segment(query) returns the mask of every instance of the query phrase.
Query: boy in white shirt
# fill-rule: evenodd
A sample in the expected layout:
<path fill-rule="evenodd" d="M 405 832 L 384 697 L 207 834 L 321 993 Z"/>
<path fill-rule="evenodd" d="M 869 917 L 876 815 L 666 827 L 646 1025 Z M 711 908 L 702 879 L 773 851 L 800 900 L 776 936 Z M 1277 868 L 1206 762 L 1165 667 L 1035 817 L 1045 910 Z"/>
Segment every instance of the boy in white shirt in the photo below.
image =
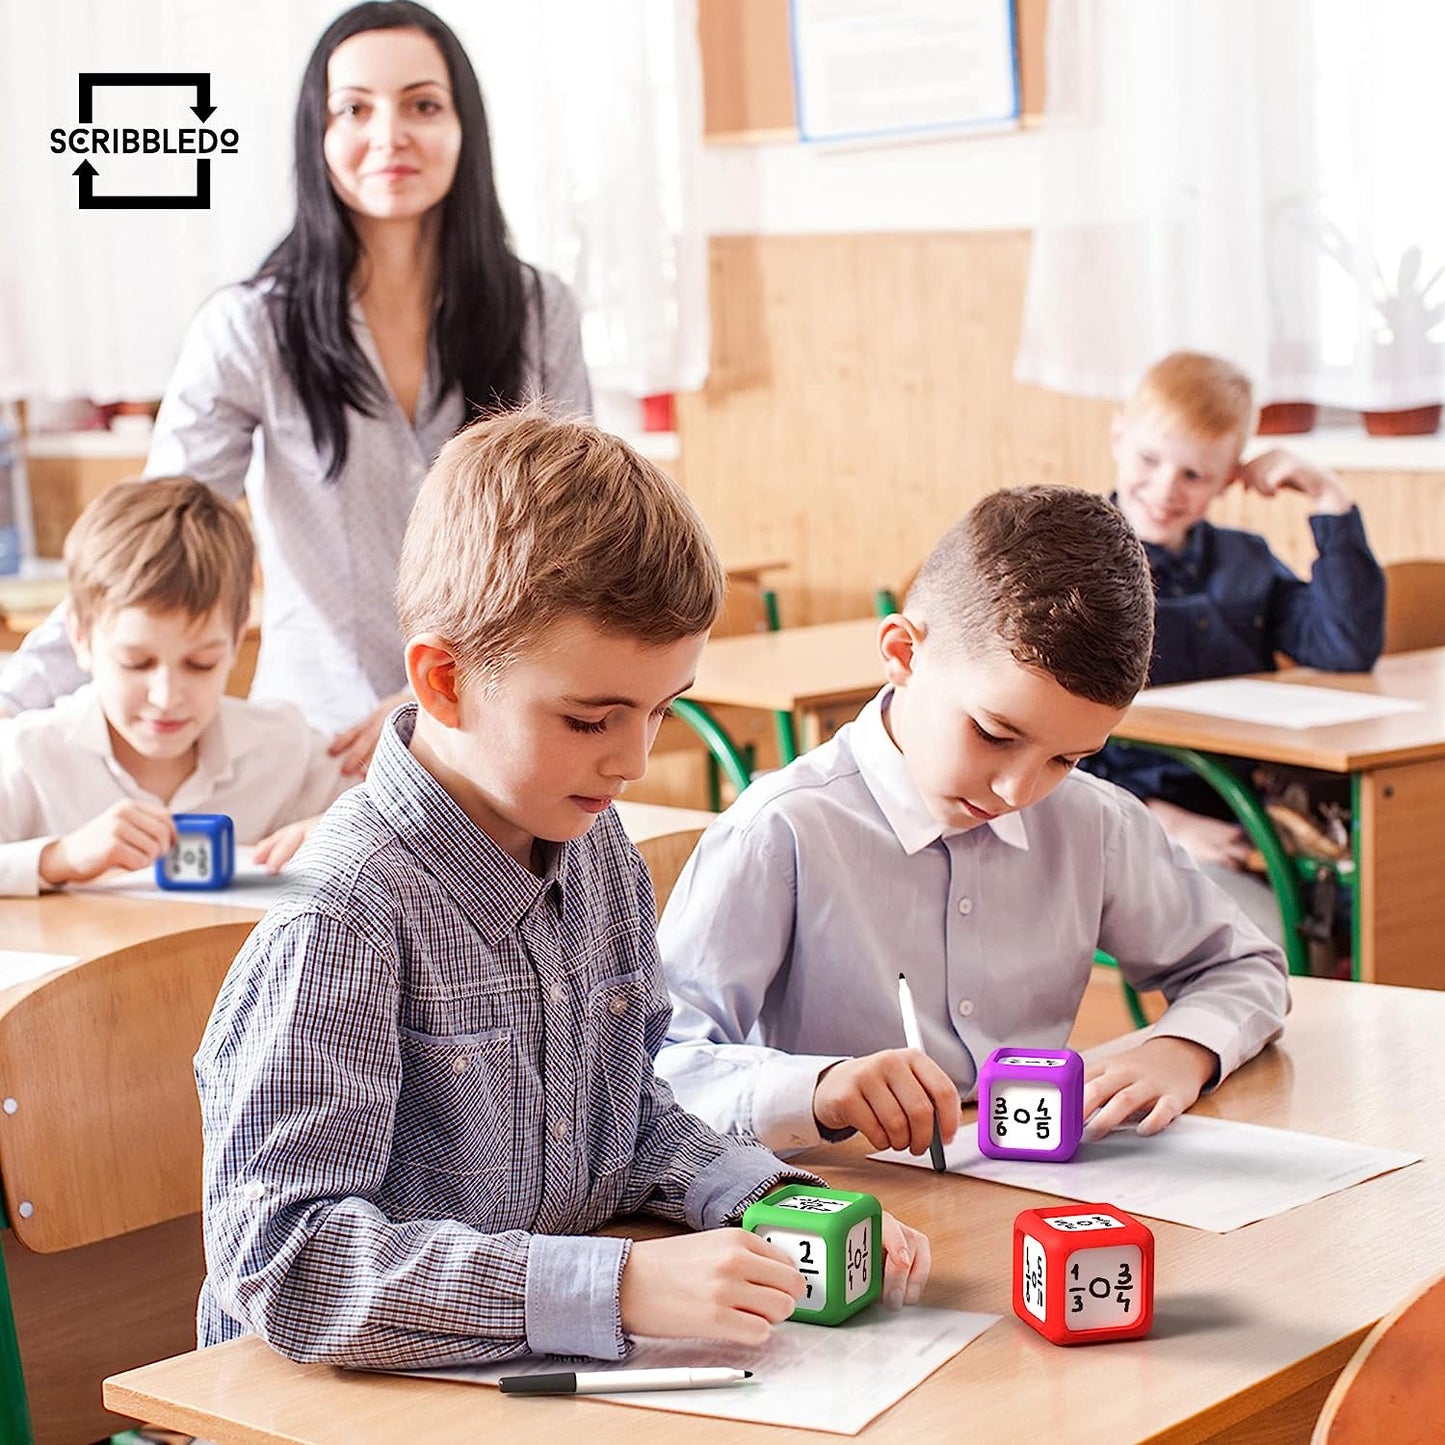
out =
<path fill-rule="evenodd" d="M 1074 769 L 1104 744 L 1147 675 L 1155 603 L 1143 549 L 1127 521 L 1107 499 L 1068 487 L 1025 487 L 986 496 L 933 548 L 904 606 L 879 625 L 884 690 L 829 742 L 752 785 L 701 839 L 671 895 L 658 936 L 675 1008 L 658 1067 L 683 1105 L 718 1128 L 752 1134 L 777 1151 L 863 1133 L 874 1146 L 924 1151 L 937 1113 L 944 1140 L 951 1139 L 981 1063 L 995 1046 L 1061 1047 L 1070 1032 L 1098 946 L 1110 953 L 1135 987 L 1162 990 L 1170 1005 L 1146 1041 L 1087 1070 L 1084 1105 L 1095 1135 L 1138 1115 L 1140 1133 L 1155 1133 L 1279 1033 L 1288 1004 L 1283 956 L 1128 793 Z M 903 1047 L 896 988 L 908 976 L 925 1052 Z"/>
<path fill-rule="evenodd" d="M 245 520 L 231 504 L 194 480 L 177 478 L 119 484 L 90 503 L 64 544 L 69 587 L 68 628 L 79 658 L 92 674 L 91 683 L 51 707 L 0 721 L 0 895 L 27 895 L 93 878 L 111 868 L 144 868 L 175 844 L 175 812 L 215 812 L 231 816 L 239 843 L 256 845 L 256 859 L 278 872 L 301 845 L 315 818 L 348 786 L 324 736 L 310 728 L 292 704 L 257 704 L 223 695 L 249 611 L 255 549 Z"/>

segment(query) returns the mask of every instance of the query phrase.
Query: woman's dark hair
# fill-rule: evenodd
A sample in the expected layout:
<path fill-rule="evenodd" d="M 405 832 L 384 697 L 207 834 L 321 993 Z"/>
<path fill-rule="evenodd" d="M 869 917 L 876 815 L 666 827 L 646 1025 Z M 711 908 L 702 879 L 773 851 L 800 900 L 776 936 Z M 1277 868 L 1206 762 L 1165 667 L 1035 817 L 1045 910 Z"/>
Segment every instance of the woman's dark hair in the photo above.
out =
<path fill-rule="evenodd" d="M 462 422 L 522 399 L 522 337 L 525 308 L 521 265 L 512 253 L 494 182 L 487 121 L 478 81 L 466 53 L 450 28 L 429 10 L 411 0 L 369 0 L 342 13 L 321 35 L 304 71 L 295 119 L 296 216 L 292 229 L 260 266 L 251 283 L 273 280 L 272 319 L 284 363 L 304 407 L 318 451 L 328 456 L 327 479 L 337 478 L 348 452 L 347 406 L 373 417 L 385 400 L 381 383 L 354 339 L 349 320 L 350 282 L 361 248 L 347 209 L 333 191 L 324 154 L 328 62 L 336 47 L 354 35 L 374 30 L 416 28 L 435 41 L 445 60 L 463 137 L 454 181 L 440 208 L 437 305 L 431 333 L 440 367 L 437 403 L 459 385 L 467 404 Z"/>

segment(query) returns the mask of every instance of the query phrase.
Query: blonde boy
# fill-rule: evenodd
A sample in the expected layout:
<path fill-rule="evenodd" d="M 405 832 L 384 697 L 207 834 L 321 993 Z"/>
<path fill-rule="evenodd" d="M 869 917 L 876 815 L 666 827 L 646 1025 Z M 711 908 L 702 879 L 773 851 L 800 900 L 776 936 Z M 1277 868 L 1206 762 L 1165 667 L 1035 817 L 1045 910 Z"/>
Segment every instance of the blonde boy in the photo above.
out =
<path fill-rule="evenodd" d="M 1141 1133 L 1154 1134 L 1278 1033 L 1287 1005 L 1283 958 L 1126 793 L 1076 771 L 1076 763 L 1102 746 L 1145 677 L 1152 634 L 1152 598 L 1141 546 L 1116 508 L 1094 494 L 1062 487 L 1027 487 L 986 496 L 933 548 L 904 605 L 879 625 L 882 692 L 826 744 L 751 786 L 703 837 L 670 897 L 658 938 L 676 1009 L 659 1068 L 683 1102 L 717 1127 L 749 1133 L 781 1149 L 864 1134 L 875 1147 L 925 1149 L 936 1111 L 947 1141 L 987 1053 L 998 1046 L 1057 1047 L 1067 1040 L 1099 946 L 1111 953 L 1136 987 L 1162 990 L 1169 1004 L 1149 1039 L 1088 1069 L 1084 1104 L 1096 1135 L 1137 1116 Z M 900 971 L 910 980 L 925 1051 L 904 1048 L 896 994 Z"/>
<path fill-rule="evenodd" d="M 53 706 L 0 722 L 0 894 L 23 895 L 90 879 L 111 868 L 141 869 L 175 843 L 174 812 L 220 812 L 232 817 L 240 842 L 257 845 L 256 858 L 276 872 L 295 854 L 314 819 L 347 785 L 325 739 L 290 705 L 261 705 L 223 695 L 249 609 L 254 552 L 246 522 L 231 504 L 189 478 L 119 484 L 90 503 L 67 536 L 68 632 L 92 682 Z"/>
<path fill-rule="evenodd" d="M 327 815 L 308 847 L 310 894 L 273 907 L 231 970 L 196 1058 L 206 1142 L 204 1225 L 209 1270 L 198 1317 L 202 1345 L 253 1330 L 288 1356 L 362 1366 L 411 1367 L 543 1353 L 622 1358 L 634 1333 L 759 1341 L 791 1311 L 804 1282 L 788 1257 L 752 1234 L 716 1228 L 793 1173 L 755 1143 L 724 1139 L 681 1110 L 652 1072 L 669 1013 L 656 961 L 654 907 L 648 873 L 609 804 L 638 776 L 669 702 L 686 689 L 722 598 L 723 576 L 701 523 L 677 486 L 611 436 L 525 411 L 478 422 L 445 445 L 421 489 L 404 541 L 397 594 L 415 703 L 399 708 L 384 727 L 366 781 Z M 915 1298 L 928 1271 L 927 1241 L 889 1219 L 885 1295 Z M 642 1210 L 707 1233 L 644 1241 L 587 1236 L 614 1216 Z"/>
<path fill-rule="evenodd" d="M 1280 653 L 1300 664 L 1335 671 L 1366 671 L 1374 665 L 1383 643 L 1384 578 L 1366 540 L 1362 520 L 1338 475 L 1276 447 L 1243 464 L 1240 454 L 1255 425 L 1252 390 L 1248 377 L 1230 362 L 1208 355 L 1178 351 L 1153 365 L 1112 423 L 1117 504 L 1144 543 L 1156 592 L 1156 637 L 1149 681 L 1155 685 L 1274 670 Z M 1216 794 L 1186 767 L 1151 750 L 1110 745 L 1085 766 L 1143 799 L 1168 835 L 1237 895 L 1261 925 L 1278 937 L 1278 913 L 1266 883 L 1241 874 L 1250 842 Z M 1205 517 L 1210 504 L 1234 481 L 1266 498 L 1295 490 L 1310 499 L 1310 525 L 1318 555 L 1309 582 L 1302 581 L 1274 557 L 1262 536 L 1212 525 Z"/>

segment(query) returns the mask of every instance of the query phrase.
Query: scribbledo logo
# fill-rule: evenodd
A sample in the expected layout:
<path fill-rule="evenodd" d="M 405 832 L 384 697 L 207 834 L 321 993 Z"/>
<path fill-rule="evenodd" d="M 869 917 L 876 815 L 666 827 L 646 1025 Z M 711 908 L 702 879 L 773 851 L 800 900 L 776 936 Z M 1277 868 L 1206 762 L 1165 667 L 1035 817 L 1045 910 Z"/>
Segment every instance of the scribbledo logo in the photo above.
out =
<path fill-rule="evenodd" d="M 50 130 L 51 153 L 84 157 L 72 173 L 79 178 L 79 209 L 86 210 L 209 209 L 211 201 L 211 156 L 238 154 L 239 134 L 234 128 L 215 128 L 205 125 L 217 108 L 210 103 L 210 73 L 80 73 L 78 125 Z M 155 124 L 93 124 L 97 91 L 104 88 L 127 92 L 108 97 L 112 104 L 127 103 L 149 112 L 158 98 L 162 103 L 160 113 L 133 116 L 138 121 L 156 120 Z M 157 158 L 148 168 L 159 186 L 155 193 L 132 190 L 138 177 L 135 158 Z M 176 173 L 176 163 L 169 158 L 195 156 L 193 176 L 187 171 L 184 189 L 168 185 Z M 174 124 L 177 102 L 193 95 L 195 103 L 187 108 L 202 124 Z M 121 168 L 128 184 L 119 191 L 108 188 L 102 178 Z M 119 162 L 103 169 L 94 164 L 97 158 L 113 158 Z"/>

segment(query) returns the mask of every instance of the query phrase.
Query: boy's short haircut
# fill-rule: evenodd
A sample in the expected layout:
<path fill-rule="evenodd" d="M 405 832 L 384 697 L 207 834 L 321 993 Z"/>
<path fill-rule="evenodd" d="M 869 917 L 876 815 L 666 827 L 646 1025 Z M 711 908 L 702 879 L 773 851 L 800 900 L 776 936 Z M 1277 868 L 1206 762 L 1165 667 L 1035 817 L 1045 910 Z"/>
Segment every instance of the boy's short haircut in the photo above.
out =
<path fill-rule="evenodd" d="M 185 476 L 145 481 L 126 481 L 106 490 L 85 508 L 65 539 L 64 552 L 71 608 L 82 630 L 88 632 L 102 617 L 129 606 L 204 619 L 218 608 L 239 638 L 248 618 L 256 553 L 249 525 L 235 506 L 206 486 Z"/>
<path fill-rule="evenodd" d="M 1247 374 L 1228 360 L 1206 354 L 1179 350 L 1164 357 L 1150 367 L 1124 405 L 1125 417 L 1144 415 L 1160 416 L 1182 427 L 1190 435 L 1212 441 L 1234 434 L 1242 447 L 1254 431 L 1256 420 L 1252 384 Z"/>
<path fill-rule="evenodd" d="M 1128 704 L 1147 681 L 1153 642 L 1154 602 L 1151 576 L 1143 546 L 1122 513 L 1107 498 L 1071 487 L 1034 485 L 999 491 L 980 500 L 945 534 L 926 559 L 909 592 L 906 606 L 942 635 L 944 646 L 980 652 L 1001 644 L 1019 664 L 1047 674 L 1070 694 L 1117 709 Z"/>
<path fill-rule="evenodd" d="M 581 616 L 604 631 L 663 646 L 710 629 L 721 608 L 726 580 L 705 526 L 680 486 L 619 439 L 583 421 L 557 420 L 532 406 L 482 418 L 456 435 L 442 449 L 421 486 L 404 538 L 398 572 L 397 607 L 404 636 L 437 633 L 455 649 L 462 669 L 491 683 L 526 649 L 566 616 Z"/>

